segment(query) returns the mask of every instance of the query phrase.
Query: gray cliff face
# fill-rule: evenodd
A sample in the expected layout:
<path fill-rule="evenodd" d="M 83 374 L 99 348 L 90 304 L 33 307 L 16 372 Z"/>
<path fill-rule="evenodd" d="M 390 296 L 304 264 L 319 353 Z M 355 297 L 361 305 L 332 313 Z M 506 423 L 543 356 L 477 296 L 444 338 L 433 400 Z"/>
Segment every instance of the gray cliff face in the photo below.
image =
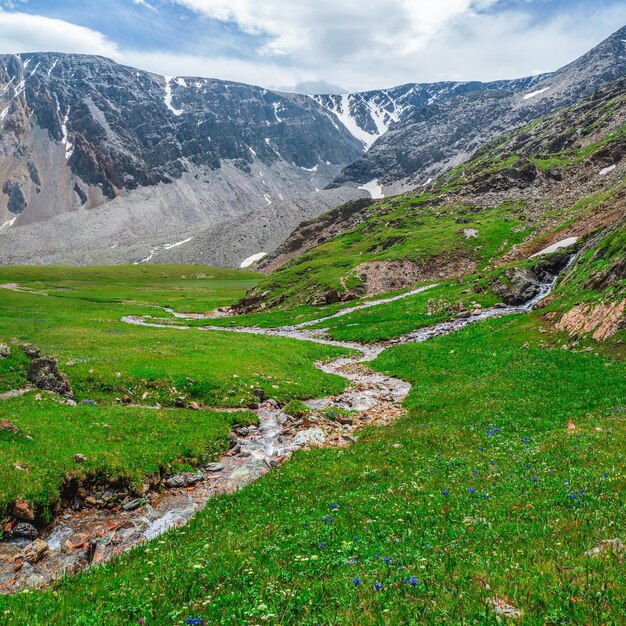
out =
<path fill-rule="evenodd" d="M 117 208 L 123 203 L 128 214 L 140 209 L 147 191 L 172 185 L 178 188 L 188 207 L 189 224 L 182 214 L 170 230 L 176 231 L 200 224 L 208 227 L 241 213 L 324 187 L 344 166 L 362 154 L 362 146 L 346 129 L 336 124 L 333 116 L 307 95 L 284 94 L 237 83 L 199 78 L 168 78 L 126 67 L 100 57 L 45 53 L 0 56 L 0 230 L 8 231 L 111 204 L 122 232 L 141 227 L 128 222 Z M 152 221 L 164 218 L 159 210 Z M 235 169 L 236 176 L 222 176 Z"/>
<path fill-rule="evenodd" d="M 497 135 L 536 119 L 561 107 L 570 105 L 591 94 L 596 90 L 626 74 L 626 26 L 581 58 L 552 74 L 533 82 L 505 81 L 484 86 L 480 89 L 456 91 L 449 97 L 434 97 L 414 108 L 390 127 L 388 132 L 375 142 L 366 154 L 347 167 L 331 186 L 362 184 L 377 180 L 387 194 L 415 187 L 468 159 L 475 150 Z"/>
<path fill-rule="evenodd" d="M 391 128 L 400 125 L 425 106 L 438 102 L 443 102 L 462 94 L 495 90 L 521 91 L 526 90 L 547 77 L 547 74 L 507 81 L 505 80 L 485 83 L 476 81 L 470 82 L 447 82 L 420 84 L 412 83 L 388 89 L 341 95 L 317 95 L 312 97 L 330 112 L 368 149 Z"/>

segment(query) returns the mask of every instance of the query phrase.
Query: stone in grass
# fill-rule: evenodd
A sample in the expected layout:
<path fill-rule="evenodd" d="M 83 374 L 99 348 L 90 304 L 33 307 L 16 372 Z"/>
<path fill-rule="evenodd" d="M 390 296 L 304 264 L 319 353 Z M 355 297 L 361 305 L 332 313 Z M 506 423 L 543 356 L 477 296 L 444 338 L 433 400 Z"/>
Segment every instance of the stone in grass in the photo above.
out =
<path fill-rule="evenodd" d="M 619 538 L 614 538 L 616 539 L 603 540 L 595 547 L 585 553 L 585 556 L 589 558 L 599 558 L 605 554 L 612 553 L 618 555 L 622 553 L 625 549 L 625 546 Z"/>
<path fill-rule="evenodd" d="M 77 463 L 84 463 L 89 459 L 82 454 L 75 454 L 74 458 L 74 462 Z"/>
<path fill-rule="evenodd" d="M 514 607 L 510 602 L 503 598 L 497 595 L 487 601 L 497 616 L 513 619 L 519 619 L 522 615 L 522 611 Z"/>
<path fill-rule="evenodd" d="M 0 344 L 0 360 L 7 358 L 11 355 L 11 351 L 9 346 L 5 344 Z"/>
<path fill-rule="evenodd" d="M 205 469 L 210 472 L 218 472 L 223 470 L 225 466 L 221 463 L 217 462 L 211 462 L 211 463 L 206 464 Z"/>
<path fill-rule="evenodd" d="M 48 545 L 43 539 L 36 539 L 20 551 L 16 556 L 16 560 L 22 560 L 31 563 L 37 563 L 47 556 L 50 550 Z"/>
<path fill-rule="evenodd" d="M 5 431 L 9 432 L 13 434 L 17 434 L 19 433 L 19 429 L 11 422 L 5 419 L 1 419 L 0 422 L 0 431 Z"/>
<path fill-rule="evenodd" d="M 29 360 L 36 359 L 42 357 L 42 352 L 39 348 L 34 345 L 30 343 L 25 343 L 20 346 Z"/>
<path fill-rule="evenodd" d="M 37 388 L 55 393 L 68 398 L 73 399 L 74 395 L 67 377 L 64 373 L 60 371 L 57 360 L 53 357 L 40 357 L 32 360 L 29 366 L 27 374 L 28 380 L 34 384 Z"/>

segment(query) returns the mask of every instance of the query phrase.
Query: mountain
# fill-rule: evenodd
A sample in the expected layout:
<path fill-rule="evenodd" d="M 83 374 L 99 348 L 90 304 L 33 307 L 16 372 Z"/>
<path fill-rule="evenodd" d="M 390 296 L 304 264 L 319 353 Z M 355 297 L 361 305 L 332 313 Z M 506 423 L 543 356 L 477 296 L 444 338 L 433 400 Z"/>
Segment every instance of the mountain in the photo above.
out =
<path fill-rule="evenodd" d="M 625 27 L 590 52 L 556 73 L 510 81 L 420 84 L 339 96 L 286 94 L 232 82 L 202 78 L 166 77 L 126 67 L 101 57 L 47 53 L 0 56 L 0 264 L 94 264 L 186 261 L 238 267 L 247 258 L 273 252 L 300 222 L 309 221 L 338 204 L 370 195 L 375 198 L 420 186 L 466 160 L 493 137 L 576 102 L 626 73 L 626 31 Z"/>
<path fill-rule="evenodd" d="M 475 150 L 497 135 L 580 100 L 612 81 L 626 75 L 626 26 L 595 48 L 572 63 L 532 84 L 501 83 L 482 90 L 464 91 L 451 98 L 433 98 L 392 124 L 388 132 L 375 141 L 367 153 L 345 168 L 330 186 L 364 185 L 386 195 L 408 189 L 424 183 L 469 158 Z"/>
<path fill-rule="evenodd" d="M 284 94 L 237 83 L 199 78 L 165 77 L 125 67 L 98 56 L 47 54 L 0 55 L 0 230 L 23 233 L 3 245 L 3 262 L 28 262 L 48 258 L 59 261 L 76 252 L 71 233 L 80 233 L 82 247 L 89 251 L 124 248 L 138 261 L 151 246 L 185 240 L 199 229 L 212 227 L 245 213 L 322 188 L 347 164 L 363 153 L 362 145 L 315 100 L 298 94 Z"/>
<path fill-rule="evenodd" d="M 626 78 L 597 91 L 589 98 L 497 138 L 474 154 L 471 159 L 421 189 L 375 202 L 370 199 L 352 201 L 298 227 L 276 251 L 261 261 L 260 268 L 273 272 L 238 305 L 237 311 L 249 312 L 267 308 L 329 304 L 394 291 L 426 281 L 437 281 L 474 276 L 476 290 L 484 290 L 498 268 L 519 262 L 560 241 L 584 239 L 621 221 L 626 213 Z M 618 279 L 626 279 L 623 265 L 614 270 Z"/>
<path fill-rule="evenodd" d="M 512 80 L 504 80 L 485 83 L 476 81 L 466 82 L 412 83 L 388 89 L 376 90 L 340 95 L 316 95 L 312 96 L 316 101 L 336 116 L 346 129 L 368 149 L 392 127 L 407 120 L 411 115 L 425 106 L 437 102 L 441 102 L 465 93 L 490 91 L 495 90 L 524 91 L 546 78 L 547 74 Z"/>

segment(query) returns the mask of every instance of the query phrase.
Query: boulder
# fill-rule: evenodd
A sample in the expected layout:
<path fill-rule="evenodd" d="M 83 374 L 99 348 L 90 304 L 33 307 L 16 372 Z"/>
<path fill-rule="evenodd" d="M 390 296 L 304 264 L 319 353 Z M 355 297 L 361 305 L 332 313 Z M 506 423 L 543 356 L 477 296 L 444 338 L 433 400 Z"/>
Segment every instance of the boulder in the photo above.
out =
<path fill-rule="evenodd" d="M 64 373 L 60 371 L 57 360 L 53 357 L 42 357 L 31 360 L 27 374 L 28 380 L 34 384 L 37 388 L 55 393 L 68 398 L 73 399 L 74 395 L 67 377 Z"/>
<path fill-rule="evenodd" d="M 33 510 L 30 504 L 24 500 L 20 498 L 16 502 L 12 510 L 13 516 L 19 520 L 21 520 L 29 522 L 33 522 L 35 519 L 35 515 Z"/>
<path fill-rule="evenodd" d="M 34 540 L 38 538 L 39 534 L 36 528 L 31 524 L 27 522 L 19 522 L 12 528 L 11 535 L 14 537 L 23 537 L 29 539 Z"/>
<path fill-rule="evenodd" d="M 10 356 L 11 355 L 11 351 L 9 346 L 5 344 L 0 344 L 0 360 L 4 359 Z"/>
<path fill-rule="evenodd" d="M 532 271 L 528 269 L 513 268 L 505 271 L 504 277 L 499 277 L 494 280 L 492 287 L 494 293 L 502 299 L 508 305 L 516 306 L 524 304 L 539 294 L 541 284 L 538 279 Z"/>
<path fill-rule="evenodd" d="M 302 447 L 313 444 L 320 445 L 324 443 L 326 439 L 326 434 L 319 428 L 313 427 L 300 432 L 293 438 L 293 445 Z"/>
<path fill-rule="evenodd" d="M 30 343 L 25 343 L 21 345 L 21 347 L 27 358 L 31 360 L 36 359 L 42 357 L 42 352 L 39 348 L 34 345 Z"/>

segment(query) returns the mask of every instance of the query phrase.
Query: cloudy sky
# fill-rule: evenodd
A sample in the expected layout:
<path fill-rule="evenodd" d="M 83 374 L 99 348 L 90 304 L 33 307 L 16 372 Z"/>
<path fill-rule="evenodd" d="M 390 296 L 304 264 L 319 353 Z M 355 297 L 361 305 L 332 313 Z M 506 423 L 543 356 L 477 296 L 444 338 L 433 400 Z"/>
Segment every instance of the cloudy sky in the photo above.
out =
<path fill-rule="evenodd" d="M 516 77 L 553 70 L 578 57 L 626 23 L 626 2 L 622 0 L 0 0 L 0 53 L 36 51 L 78 52 L 104 55 L 133 66 L 163 74 L 207 76 L 302 91 L 366 90 L 411 82 L 433 82 L 443 80 L 484 80 Z"/>

